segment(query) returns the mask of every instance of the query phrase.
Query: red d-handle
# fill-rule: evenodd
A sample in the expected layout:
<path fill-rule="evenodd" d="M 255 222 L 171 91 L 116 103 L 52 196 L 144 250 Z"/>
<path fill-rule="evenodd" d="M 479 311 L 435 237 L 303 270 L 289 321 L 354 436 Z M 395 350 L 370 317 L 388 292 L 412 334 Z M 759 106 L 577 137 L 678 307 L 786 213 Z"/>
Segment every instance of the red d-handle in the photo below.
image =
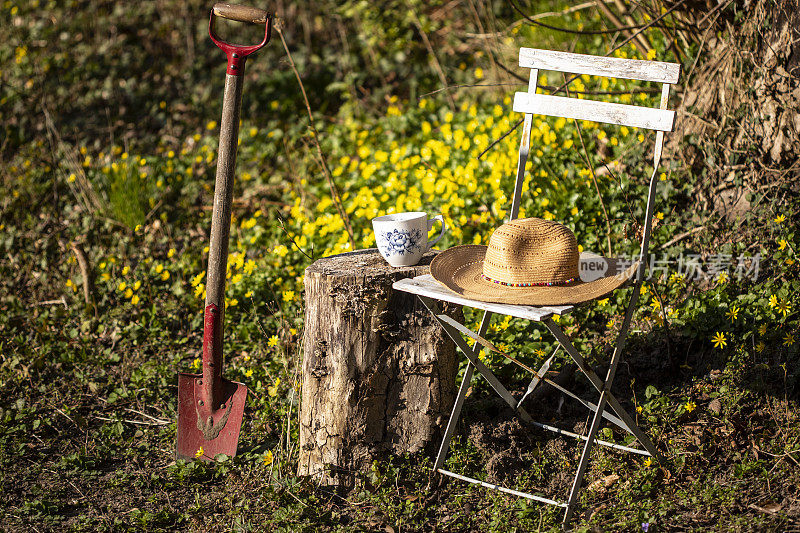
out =
<path fill-rule="evenodd" d="M 248 6 L 225 3 L 216 3 L 211 10 L 209 25 L 209 35 L 213 42 L 227 54 L 227 75 L 243 76 L 246 58 L 267 44 L 270 38 L 272 23 L 272 14 L 260 9 Z M 214 31 L 214 23 L 216 16 L 237 21 L 265 25 L 265 35 L 263 41 L 256 45 L 247 46 L 230 43 L 219 38 Z"/>

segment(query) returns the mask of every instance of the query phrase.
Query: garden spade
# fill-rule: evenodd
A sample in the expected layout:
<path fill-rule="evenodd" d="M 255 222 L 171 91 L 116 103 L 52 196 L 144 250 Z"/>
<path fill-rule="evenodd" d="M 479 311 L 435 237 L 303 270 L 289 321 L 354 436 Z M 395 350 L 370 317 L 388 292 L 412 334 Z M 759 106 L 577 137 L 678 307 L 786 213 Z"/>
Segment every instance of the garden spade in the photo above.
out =
<path fill-rule="evenodd" d="M 179 373 L 178 391 L 177 457 L 211 460 L 220 453 L 230 456 L 236 455 L 247 391 L 245 384 L 227 380 L 222 377 L 223 354 L 222 349 L 226 273 L 233 187 L 238 140 L 239 119 L 246 57 L 265 46 L 270 37 L 272 21 L 271 14 L 256 8 L 217 2 L 210 12 L 209 33 L 212 41 L 227 54 L 227 69 L 222 112 L 207 272 L 202 361 L 202 374 Z M 215 17 L 262 25 L 266 28 L 262 43 L 249 46 L 236 45 L 219 39 L 214 30 Z"/>

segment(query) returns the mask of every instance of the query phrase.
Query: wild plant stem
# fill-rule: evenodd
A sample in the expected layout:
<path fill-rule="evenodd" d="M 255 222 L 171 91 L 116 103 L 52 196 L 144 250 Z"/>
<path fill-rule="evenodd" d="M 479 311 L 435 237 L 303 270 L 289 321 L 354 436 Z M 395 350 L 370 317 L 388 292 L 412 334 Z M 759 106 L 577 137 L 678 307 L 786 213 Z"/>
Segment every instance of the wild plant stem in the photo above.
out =
<path fill-rule="evenodd" d="M 322 168 L 331 193 L 334 204 L 347 232 L 351 251 L 355 249 L 355 244 L 353 230 L 348 216 L 342 204 L 340 196 L 328 166 L 320 145 L 314 119 L 308 98 L 302 81 L 286 42 L 280 25 L 276 23 L 275 28 L 278 33 L 288 58 L 291 67 L 299 84 L 309 118 L 313 139 Z"/>

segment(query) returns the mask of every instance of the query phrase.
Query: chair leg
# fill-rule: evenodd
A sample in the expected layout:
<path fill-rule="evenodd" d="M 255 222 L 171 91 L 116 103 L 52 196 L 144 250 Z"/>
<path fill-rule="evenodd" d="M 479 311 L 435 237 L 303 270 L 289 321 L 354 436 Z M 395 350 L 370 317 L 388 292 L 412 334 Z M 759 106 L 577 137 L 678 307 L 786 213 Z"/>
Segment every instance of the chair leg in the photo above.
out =
<path fill-rule="evenodd" d="M 481 345 L 478 341 L 472 348 L 468 345 L 458 330 L 448 323 L 439 318 L 436 302 L 426 297 L 418 295 L 420 299 L 429 310 L 440 325 L 477 370 L 488 382 L 498 395 L 513 409 L 524 422 L 529 423 L 534 422 L 527 411 L 522 408 L 517 408 L 517 402 L 509 391 L 478 357 Z M 485 333 L 492 313 L 485 311 L 478 336 L 482 337 Z"/>
<path fill-rule="evenodd" d="M 624 422 L 628 429 L 637 439 L 648 452 L 652 456 L 660 462 L 660 458 L 653 443 L 642 430 L 638 427 L 633 419 L 624 409 L 610 391 L 610 383 L 606 384 L 587 364 L 570 340 L 552 320 L 547 319 L 543 322 L 557 340 L 564 348 L 582 372 L 601 395 L 604 390 L 608 391 L 606 400 L 611 408 L 620 419 Z M 612 361 L 622 356 L 618 348 L 612 357 Z"/>
<path fill-rule="evenodd" d="M 464 400 L 471 381 L 474 369 L 474 365 L 469 362 L 466 369 L 446 428 L 445 433 L 438 452 L 433 471 L 437 471 L 442 468 L 447 455 L 454 430 L 460 415 Z"/>
<path fill-rule="evenodd" d="M 467 367 L 455 401 L 435 463 L 433 471 L 437 471 L 443 467 L 449 449 L 450 443 L 462 409 L 464 400 L 472 378 L 475 367 L 468 355 L 472 353 L 476 356 L 480 349 L 480 345 L 476 343 L 472 349 L 467 349 L 465 353 L 470 361 Z M 443 326 L 437 315 L 439 314 L 439 307 L 435 301 L 426 297 L 418 296 L 426 308 L 434 317 Z M 487 332 L 491 318 L 491 313 L 485 310 L 479 329 L 479 335 L 482 336 Z M 452 336 L 451 332 L 445 329 L 449 336 Z M 459 348 L 464 349 L 460 344 Z"/>
<path fill-rule="evenodd" d="M 478 357 L 476 352 L 470 349 L 458 332 L 447 323 L 440 321 L 440 324 L 457 345 L 464 353 L 480 374 L 487 380 L 489 384 L 495 391 L 518 415 L 524 422 L 529 423 L 534 421 L 523 407 L 517 407 L 517 402 L 509 391 Z"/>
<path fill-rule="evenodd" d="M 588 463 L 591 450 L 598 431 L 607 399 L 607 392 L 602 392 L 597 407 L 598 408 L 594 415 L 583 451 L 579 461 L 578 467 L 569 496 L 563 522 L 563 528 L 567 528 L 574 512 L 578 496 Z"/>

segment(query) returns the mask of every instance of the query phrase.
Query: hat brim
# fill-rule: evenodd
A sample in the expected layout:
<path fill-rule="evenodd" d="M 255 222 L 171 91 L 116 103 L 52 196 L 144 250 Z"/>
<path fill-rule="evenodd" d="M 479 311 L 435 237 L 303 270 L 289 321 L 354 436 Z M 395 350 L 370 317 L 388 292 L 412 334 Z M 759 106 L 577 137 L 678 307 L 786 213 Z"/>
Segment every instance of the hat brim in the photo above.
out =
<path fill-rule="evenodd" d="M 593 261 L 602 260 L 606 261 L 608 267 L 604 276 L 592 281 L 584 282 L 579 279 L 565 286 L 541 286 L 515 287 L 502 285 L 483 279 L 483 260 L 487 250 L 487 246 L 477 245 L 462 245 L 445 250 L 436 256 L 431 263 L 430 272 L 432 276 L 450 290 L 463 297 L 485 302 L 540 306 L 545 305 L 574 305 L 602 297 L 622 286 L 631 279 L 638 266 L 638 262 L 619 272 L 619 260 L 601 257 L 594 254 L 582 253 L 581 258 L 591 257 Z"/>

